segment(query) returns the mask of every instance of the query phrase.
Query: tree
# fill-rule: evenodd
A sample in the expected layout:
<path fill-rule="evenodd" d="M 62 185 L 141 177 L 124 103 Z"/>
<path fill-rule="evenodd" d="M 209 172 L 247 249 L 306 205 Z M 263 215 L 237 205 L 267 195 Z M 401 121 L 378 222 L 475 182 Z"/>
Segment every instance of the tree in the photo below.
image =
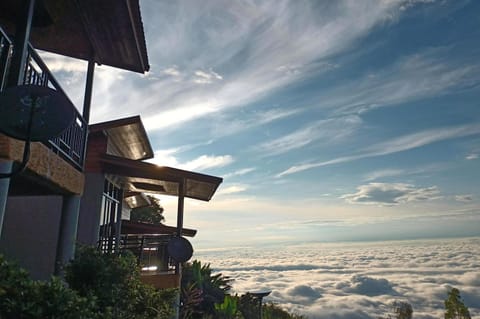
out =
<path fill-rule="evenodd" d="M 444 303 L 445 303 L 445 314 L 444 319 L 471 319 L 471 317 L 468 309 L 463 302 L 460 295 L 460 290 L 453 288 L 448 292 L 448 296 Z"/>
<path fill-rule="evenodd" d="M 412 319 L 413 311 L 412 305 L 406 302 L 399 302 L 395 301 L 392 306 L 393 306 L 393 310 L 394 316 L 395 319 Z"/>
<path fill-rule="evenodd" d="M 165 220 L 163 213 L 164 209 L 161 205 L 159 199 L 151 195 L 147 195 L 147 197 L 151 203 L 150 205 L 142 207 L 134 208 L 131 210 L 130 219 L 132 221 L 149 223 L 154 224 L 159 224 Z"/>

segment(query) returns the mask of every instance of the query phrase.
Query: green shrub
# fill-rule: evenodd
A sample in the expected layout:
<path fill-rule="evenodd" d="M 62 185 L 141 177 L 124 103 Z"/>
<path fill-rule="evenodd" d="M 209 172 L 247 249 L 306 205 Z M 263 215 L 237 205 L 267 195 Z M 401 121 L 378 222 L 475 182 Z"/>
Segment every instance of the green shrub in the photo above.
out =
<path fill-rule="evenodd" d="M 41 281 L 33 281 L 29 276 L 28 272 L 22 269 L 15 264 L 8 262 L 0 255 L 0 318 L 7 319 L 37 319 L 51 318 L 82 319 L 99 318 L 94 311 L 94 302 L 90 299 L 82 297 L 76 292 L 68 288 L 57 278 L 53 278 L 49 281 L 45 282 Z"/>
<path fill-rule="evenodd" d="M 145 319 L 158 318 L 168 318 L 172 316 L 174 311 L 173 306 L 177 291 L 172 289 L 159 291 L 141 282 L 139 270 L 135 256 L 128 252 L 124 254 L 103 254 L 92 247 L 79 247 L 75 258 L 66 268 L 66 280 L 72 289 L 78 291 L 81 296 L 95 299 L 96 311 L 101 314 L 103 318 L 114 318 L 118 319 L 127 318 Z"/>

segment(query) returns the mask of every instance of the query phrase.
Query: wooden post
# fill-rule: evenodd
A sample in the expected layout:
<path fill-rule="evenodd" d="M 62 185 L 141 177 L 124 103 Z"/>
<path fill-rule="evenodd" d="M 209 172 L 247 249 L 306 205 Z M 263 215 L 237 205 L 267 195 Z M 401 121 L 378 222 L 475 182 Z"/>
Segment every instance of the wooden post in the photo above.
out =
<path fill-rule="evenodd" d="M 183 179 L 178 185 L 178 195 L 177 218 L 177 235 L 178 237 L 182 236 L 183 227 L 184 207 L 184 202 L 186 191 L 186 179 Z M 176 300 L 176 309 L 175 318 L 179 319 L 180 307 L 181 283 L 181 265 L 177 262 L 175 266 L 175 274 L 179 275 L 180 288 Z"/>

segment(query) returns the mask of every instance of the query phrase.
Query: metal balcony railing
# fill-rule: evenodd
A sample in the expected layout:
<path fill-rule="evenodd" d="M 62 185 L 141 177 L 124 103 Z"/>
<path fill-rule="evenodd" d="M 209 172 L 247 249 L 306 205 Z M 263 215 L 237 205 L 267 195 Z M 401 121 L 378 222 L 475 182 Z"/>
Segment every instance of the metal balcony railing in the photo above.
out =
<path fill-rule="evenodd" d="M 173 236 L 171 235 L 121 235 L 120 242 L 119 251 L 130 251 L 137 257 L 138 263 L 144 273 L 156 274 L 165 273 L 171 273 L 175 271 L 175 266 L 176 264 L 169 255 L 167 251 L 167 244 Z M 104 252 L 109 252 L 108 238 L 101 238 L 98 247 Z"/>
<path fill-rule="evenodd" d="M 75 108 L 75 119 L 72 124 L 61 136 L 51 139 L 43 143 L 47 146 L 77 169 L 83 171 L 88 130 L 88 125 L 79 112 Z M 33 47 L 29 46 L 26 66 L 24 72 L 23 84 L 46 86 L 60 92 L 69 99 L 61 87 Z M 4 89 L 6 84 L 12 52 L 12 43 L 0 27 L 0 91 Z"/>
<path fill-rule="evenodd" d="M 0 91 L 3 90 L 7 78 L 10 60 L 12 52 L 12 44 L 8 37 L 5 34 L 1 28 L 0 29 Z"/>

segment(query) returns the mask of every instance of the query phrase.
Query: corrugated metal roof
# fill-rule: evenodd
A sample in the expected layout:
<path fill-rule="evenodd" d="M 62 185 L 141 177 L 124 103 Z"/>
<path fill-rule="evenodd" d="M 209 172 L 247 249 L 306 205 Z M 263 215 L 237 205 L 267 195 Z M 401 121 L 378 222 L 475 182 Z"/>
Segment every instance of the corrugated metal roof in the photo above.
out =
<path fill-rule="evenodd" d="M 154 153 L 142 122 L 140 116 L 135 116 L 131 117 L 94 124 L 89 126 L 89 131 L 92 133 L 103 131 L 108 135 L 108 153 L 111 155 L 115 155 L 135 160 L 142 160 L 149 159 L 154 157 Z"/>
<path fill-rule="evenodd" d="M 29 42 L 36 48 L 79 59 L 89 60 L 93 57 L 95 62 L 127 70 L 143 73 L 149 70 L 149 65 L 146 47 L 144 31 L 140 11 L 139 0 L 37 0 L 34 19 Z M 0 25 L 11 35 L 15 34 L 16 19 L 23 15 L 21 8 L 23 1 L 13 0 L 1 0 L 0 5 Z"/>

